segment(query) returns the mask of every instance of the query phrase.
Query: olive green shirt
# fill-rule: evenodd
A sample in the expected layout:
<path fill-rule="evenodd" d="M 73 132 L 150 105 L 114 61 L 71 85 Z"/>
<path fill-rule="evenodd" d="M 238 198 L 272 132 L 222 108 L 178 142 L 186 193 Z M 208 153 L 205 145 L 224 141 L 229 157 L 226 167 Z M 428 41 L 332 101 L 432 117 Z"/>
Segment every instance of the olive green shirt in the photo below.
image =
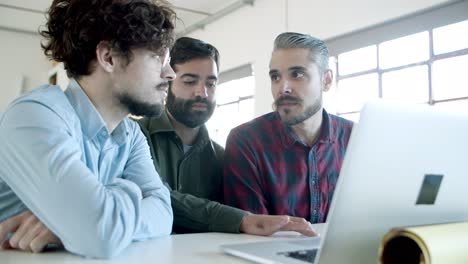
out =
<path fill-rule="evenodd" d="M 223 197 L 223 167 L 224 149 L 209 138 L 207 130 L 204 125 L 200 127 L 200 131 L 194 143 L 185 154 L 182 142 L 178 137 L 165 111 L 159 118 L 144 118 L 137 121 L 148 140 L 155 167 L 164 182 L 171 192 L 171 199 L 174 215 L 173 233 L 200 232 L 227 232 L 238 233 L 243 216 L 248 213 L 236 208 L 221 204 Z"/>

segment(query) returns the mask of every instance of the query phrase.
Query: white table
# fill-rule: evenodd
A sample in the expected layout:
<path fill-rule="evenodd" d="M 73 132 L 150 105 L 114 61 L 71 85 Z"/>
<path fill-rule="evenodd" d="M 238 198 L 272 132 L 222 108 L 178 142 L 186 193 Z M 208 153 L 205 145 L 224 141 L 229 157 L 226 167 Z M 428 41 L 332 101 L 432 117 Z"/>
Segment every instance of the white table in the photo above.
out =
<path fill-rule="evenodd" d="M 220 245 L 227 244 L 273 240 L 276 239 L 288 239 L 302 237 L 298 233 L 292 232 L 279 232 L 272 236 L 266 237 L 241 234 L 211 233 L 205 233 L 174 235 L 142 242 L 133 243 L 118 256 L 112 259 L 108 260 L 89 259 L 73 255 L 64 251 L 40 253 L 36 254 L 11 250 L 0 251 L 0 264 L 47 264 L 62 263 L 67 264 L 90 263 L 94 264 L 109 263 L 124 263 L 128 264 L 161 263 L 214 263 L 218 264 L 231 263 L 251 263 L 235 257 L 224 254 L 220 249 Z M 324 225 L 314 225 L 314 229 L 321 233 Z"/>

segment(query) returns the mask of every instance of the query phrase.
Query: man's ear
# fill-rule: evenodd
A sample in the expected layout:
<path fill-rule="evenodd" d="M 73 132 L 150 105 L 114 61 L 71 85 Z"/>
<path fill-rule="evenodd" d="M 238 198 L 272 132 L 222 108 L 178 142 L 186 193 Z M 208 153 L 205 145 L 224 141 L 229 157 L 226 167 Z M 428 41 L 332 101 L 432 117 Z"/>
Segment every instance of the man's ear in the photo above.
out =
<path fill-rule="evenodd" d="M 323 74 L 323 91 L 326 92 L 331 88 L 333 81 L 333 72 L 329 69 L 327 69 Z"/>
<path fill-rule="evenodd" d="M 111 47 L 109 43 L 105 41 L 100 41 L 96 47 L 96 56 L 97 64 L 107 72 L 113 72 L 115 67 L 115 62 L 113 57 L 113 53 Z"/>

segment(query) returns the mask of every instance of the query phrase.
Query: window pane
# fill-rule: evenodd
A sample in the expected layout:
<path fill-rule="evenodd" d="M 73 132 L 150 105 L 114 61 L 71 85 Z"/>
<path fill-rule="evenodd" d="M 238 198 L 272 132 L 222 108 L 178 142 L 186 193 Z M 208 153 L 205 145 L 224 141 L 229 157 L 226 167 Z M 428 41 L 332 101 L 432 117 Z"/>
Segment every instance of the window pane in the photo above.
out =
<path fill-rule="evenodd" d="M 351 78 L 347 78 L 342 80 L 338 82 L 337 94 L 338 108 L 338 113 L 343 113 L 356 111 L 360 111 L 364 103 L 373 98 L 378 98 L 378 75 L 374 73 Z"/>
<path fill-rule="evenodd" d="M 239 124 L 241 124 L 250 121 L 254 116 L 254 99 L 252 98 L 250 99 L 246 99 L 239 102 Z"/>
<path fill-rule="evenodd" d="M 340 114 L 339 116 L 346 119 L 353 121 L 353 122 L 357 123 L 359 122 L 360 114 L 361 113 L 352 113 L 348 114 Z"/>
<path fill-rule="evenodd" d="M 236 89 L 235 80 L 227 82 L 221 84 L 217 86 L 216 91 L 216 100 L 218 104 L 225 104 L 231 102 L 237 101 L 239 99 L 238 92 Z"/>
<path fill-rule="evenodd" d="M 334 57 L 330 57 L 329 62 L 329 67 L 333 72 L 333 79 L 332 84 L 329 90 L 328 91 L 323 93 L 323 105 L 324 107 L 327 111 L 328 112 L 332 114 L 336 114 L 337 112 L 337 107 L 336 109 L 337 104 L 336 91 L 336 58 Z"/>
<path fill-rule="evenodd" d="M 427 31 L 415 34 L 392 40 L 384 42 L 379 45 L 379 50 L 380 68 L 385 69 L 418 62 L 424 61 L 429 59 L 429 34 Z"/>
<path fill-rule="evenodd" d="M 445 53 L 462 49 L 468 48 L 468 20 L 461 22 L 442 27 L 436 28 L 433 30 L 434 46 L 434 54 L 438 54 Z"/>
<path fill-rule="evenodd" d="M 218 106 L 214 112 L 213 116 L 210 118 L 206 124 L 208 130 L 211 138 L 219 144 L 224 147 L 228 135 L 231 129 L 241 124 L 251 120 L 254 116 L 254 98 L 242 100 L 238 103 L 233 103 L 225 105 Z"/>
<path fill-rule="evenodd" d="M 240 97 L 245 97 L 254 95 L 255 87 L 255 80 L 253 76 L 249 76 L 244 78 L 234 80 L 223 83 L 217 86 L 216 94 L 217 104 L 225 104 L 231 102 L 238 101 Z"/>
<path fill-rule="evenodd" d="M 344 53 L 343 53 L 338 56 L 338 62 L 339 74 L 342 75 L 350 74 L 367 70 L 376 69 L 377 65 L 377 51 L 376 45 L 369 46 Z"/>
<path fill-rule="evenodd" d="M 208 130 L 211 138 L 216 142 L 222 146 L 224 146 L 228 135 L 231 129 L 235 127 L 239 124 L 239 107 L 238 103 L 229 104 L 217 107 L 213 115 L 210 119 L 206 124 Z"/>
<path fill-rule="evenodd" d="M 255 85 L 255 80 L 254 76 L 251 76 L 247 77 L 233 81 L 237 91 L 238 97 L 243 97 L 252 96 L 254 95 Z"/>
<path fill-rule="evenodd" d="M 465 56 L 454 57 L 446 59 L 435 61 L 432 68 L 433 96 L 434 100 L 439 100 L 455 98 L 468 96 L 468 55 L 463 55 Z"/>
<path fill-rule="evenodd" d="M 382 98 L 403 102 L 409 102 L 420 103 L 429 101 L 429 89 L 428 68 L 426 64 L 421 66 L 418 66 L 390 72 L 382 74 Z"/>
<path fill-rule="evenodd" d="M 437 103 L 432 106 L 433 107 L 437 109 L 440 109 L 444 111 L 454 112 L 459 113 L 463 113 L 468 114 L 468 100 L 456 100 L 458 101 L 453 101 Z"/>
<path fill-rule="evenodd" d="M 335 78 L 337 73 L 337 64 L 336 57 L 332 56 L 330 56 L 329 59 L 329 64 L 328 62 L 329 69 L 331 69 L 333 73 L 333 77 Z"/>

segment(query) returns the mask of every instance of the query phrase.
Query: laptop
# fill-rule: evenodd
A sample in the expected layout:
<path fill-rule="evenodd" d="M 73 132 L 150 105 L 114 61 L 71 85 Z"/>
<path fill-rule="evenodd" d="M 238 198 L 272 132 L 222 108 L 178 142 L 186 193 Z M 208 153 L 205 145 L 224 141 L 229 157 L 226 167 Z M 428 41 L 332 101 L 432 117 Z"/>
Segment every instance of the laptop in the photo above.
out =
<path fill-rule="evenodd" d="M 378 100 L 366 104 L 361 112 L 360 122 L 354 127 L 328 216 L 327 227 L 321 238 L 311 238 L 296 240 L 263 242 L 222 246 L 222 250 L 226 253 L 260 263 L 315 263 L 326 264 L 349 263 L 378 263 L 378 250 L 381 239 L 393 227 L 464 221 L 468 221 L 468 114 L 440 112 L 423 105 L 402 105 Z"/>

